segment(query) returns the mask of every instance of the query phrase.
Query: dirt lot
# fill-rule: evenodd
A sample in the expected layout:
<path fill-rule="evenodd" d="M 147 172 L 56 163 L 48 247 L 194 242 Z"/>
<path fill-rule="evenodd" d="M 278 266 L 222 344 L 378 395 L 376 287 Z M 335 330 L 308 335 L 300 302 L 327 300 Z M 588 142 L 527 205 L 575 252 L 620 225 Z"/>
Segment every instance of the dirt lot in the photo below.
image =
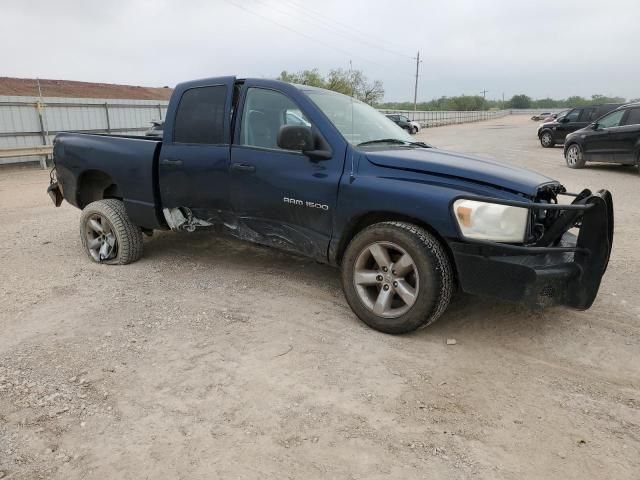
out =
<path fill-rule="evenodd" d="M 459 294 L 439 323 L 412 335 L 393 337 L 365 328 L 350 311 L 342 295 L 336 270 L 307 260 L 205 234 L 160 233 L 145 241 L 145 256 L 140 262 L 123 268 L 92 264 L 81 250 L 78 230 L 79 211 L 67 205 L 55 210 L 45 194 L 48 173 L 32 168 L 2 168 L 0 181 L 0 477 L 75 479 L 326 479 L 469 479 L 637 479 L 640 471 L 640 303 L 638 299 L 640 219 L 636 203 L 640 177 L 634 168 L 596 166 L 575 172 L 564 167 L 561 149 L 544 150 L 536 143 L 534 122 L 520 116 L 488 122 L 426 130 L 418 136 L 438 146 L 487 156 L 539 170 L 561 180 L 570 189 L 607 187 L 616 201 L 616 238 L 612 259 L 596 303 L 588 312 L 578 312 L 557 308 L 540 314 Z M 455 338 L 458 344 L 446 346 L 446 338 Z"/>

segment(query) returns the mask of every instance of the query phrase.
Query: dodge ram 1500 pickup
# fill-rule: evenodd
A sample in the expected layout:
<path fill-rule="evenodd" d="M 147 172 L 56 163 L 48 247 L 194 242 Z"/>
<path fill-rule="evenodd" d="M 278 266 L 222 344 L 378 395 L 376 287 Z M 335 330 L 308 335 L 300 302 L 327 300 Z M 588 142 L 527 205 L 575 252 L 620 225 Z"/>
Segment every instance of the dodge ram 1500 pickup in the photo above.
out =
<path fill-rule="evenodd" d="M 159 230 L 189 231 L 208 229 L 302 255 L 340 267 L 345 297 L 356 315 L 371 327 L 387 333 L 405 333 L 434 322 L 445 310 L 455 289 L 537 307 L 558 304 L 584 310 L 592 305 L 608 263 L 613 237 L 613 210 L 611 194 L 605 190 L 570 193 L 556 181 L 533 172 L 489 160 L 437 149 L 415 140 L 377 110 L 350 97 L 322 89 L 270 80 L 221 77 L 182 83 L 176 87 L 169 104 L 162 138 L 72 133 L 58 133 L 54 143 L 54 170 L 48 191 L 57 206 L 64 200 L 81 209 L 80 232 L 83 247 L 92 261 L 107 264 L 129 264 L 142 256 L 144 234 Z"/>

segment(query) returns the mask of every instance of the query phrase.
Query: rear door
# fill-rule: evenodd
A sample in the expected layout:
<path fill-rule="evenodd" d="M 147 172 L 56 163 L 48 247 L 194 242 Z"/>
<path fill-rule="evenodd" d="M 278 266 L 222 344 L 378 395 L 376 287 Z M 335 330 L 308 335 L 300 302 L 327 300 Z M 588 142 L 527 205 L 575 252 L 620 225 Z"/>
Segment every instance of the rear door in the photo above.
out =
<path fill-rule="evenodd" d="M 235 123 L 234 141 L 231 152 L 230 179 L 232 204 L 237 225 L 237 235 L 245 239 L 299 253 L 325 262 L 332 231 L 332 220 L 336 203 L 339 180 L 343 170 L 345 145 L 341 148 L 321 131 L 322 119 L 317 117 L 318 113 L 309 107 L 310 100 L 302 98 L 296 87 L 263 80 L 247 80 Z M 308 125 L 332 147 L 333 157 L 325 160 L 314 160 L 304 155 L 301 151 L 283 150 L 276 144 L 280 126 L 293 123 L 290 118 L 301 118 L 304 124 Z M 319 122 L 313 120 L 315 114 Z"/>
<path fill-rule="evenodd" d="M 222 77 L 179 84 L 177 88 L 168 111 L 162 148 L 160 154 L 158 172 L 160 191 L 163 208 L 183 207 L 189 211 L 197 218 L 213 223 L 223 222 L 231 210 L 229 198 L 230 124 L 230 113 L 234 89 L 235 77 Z"/>
<path fill-rule="evenodd" d="M 615 146 L 614 135 L 626 114 L 626 110 L 617 110 L 600 118 L 594 126 L 595 128 L 589 132 L 584 139 L 583 146 L 585 159 L 589 161 L 612 162 L 614 161 Z"/>
<path fill-rule="evenodd" d="M 638 159 L 640 144 L 640 107 L 635 107 L 628 109 L 627 115 L 623 120 L 620 126 L 616 128 L 613 134 L 614 152 L 614 162 L 624 164 L 634 164 L 638 163 Z"/>

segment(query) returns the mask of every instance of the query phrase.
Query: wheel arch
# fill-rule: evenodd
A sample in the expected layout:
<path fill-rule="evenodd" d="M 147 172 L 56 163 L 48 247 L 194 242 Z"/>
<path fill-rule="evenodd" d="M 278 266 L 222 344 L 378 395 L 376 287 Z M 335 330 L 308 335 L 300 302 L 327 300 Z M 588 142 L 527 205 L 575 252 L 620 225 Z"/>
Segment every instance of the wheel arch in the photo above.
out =
<path fill-rule="evenodd" d="M 552 130 L 549 128 L 543 128 L 545 129 L 541 129 L 538 133 L 538 138 L 541 139 L 542 135 L 545 133 L 549 133 L 553 136 Z"/>
<path fill-rule="evenodd" d="M 79 177 L 77 183 L 77 204 L 79 208 L 83 208 L 90 203 L 99 200 L 110 198 L 119 199 L 123 199 L 120 189 L 112 177 L 104 171 L 92 169 L 84 171 Z"/>
<path fill-rule="evenodd" d="M 578 147 L 582 152 L 582 146 L 576 141 L 574 140 L 569 143 L 566 143 L 564 146 L 564 156 L 566 159 L 566 155 L 570 147 L 574 145 L 578 146 Z"/>
<path fill-rule="evenodd" d="M 344 229 L 335 253 L 335 263 L 340 266 L 345 251 L 352 239 L 360 232 L 366 228 L 374 224 L 384 222 L 397 221 L 409 223 L 416 225 L 425 229 L 439 241 L 446 253 L 454 272 L 454 277 L 457 278 L 457 271 L 454 258 L 453 253 L 446 239 L 434 228 L 428 223 L 418 218 L 403 214 L 391 211 L 372 211 L 361 215 L 352 219 L 347 224 Z"/>

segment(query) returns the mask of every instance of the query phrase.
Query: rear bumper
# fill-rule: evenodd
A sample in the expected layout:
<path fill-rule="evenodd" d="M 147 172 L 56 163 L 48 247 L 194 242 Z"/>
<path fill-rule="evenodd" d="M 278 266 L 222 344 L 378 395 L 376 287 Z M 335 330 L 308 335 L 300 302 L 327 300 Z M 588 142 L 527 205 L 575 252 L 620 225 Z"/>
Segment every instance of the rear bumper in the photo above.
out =
<path fill-rule="evenodd" d="M 560 232 L 561 237 L 550 247 L 531 246 L 517 246 L 488 242 L 450 242 L 456 264 L 459 282 L 462 290 L 468 293 L 492 297 L 512 302 L 523 303 L 533 308 L 557 305 L 564 305 L 578 309 L 588 309 L 596 298 L 602 277 L 608 264 L 613 238 L 613 205 L 610 193 L 603 190 L 583 200 L 584 209 L 578 211 L 576 222 L 580 228 L 577 236 L 567 232 Z M 568 228 L 574 227 L 573 221 Z"/>

